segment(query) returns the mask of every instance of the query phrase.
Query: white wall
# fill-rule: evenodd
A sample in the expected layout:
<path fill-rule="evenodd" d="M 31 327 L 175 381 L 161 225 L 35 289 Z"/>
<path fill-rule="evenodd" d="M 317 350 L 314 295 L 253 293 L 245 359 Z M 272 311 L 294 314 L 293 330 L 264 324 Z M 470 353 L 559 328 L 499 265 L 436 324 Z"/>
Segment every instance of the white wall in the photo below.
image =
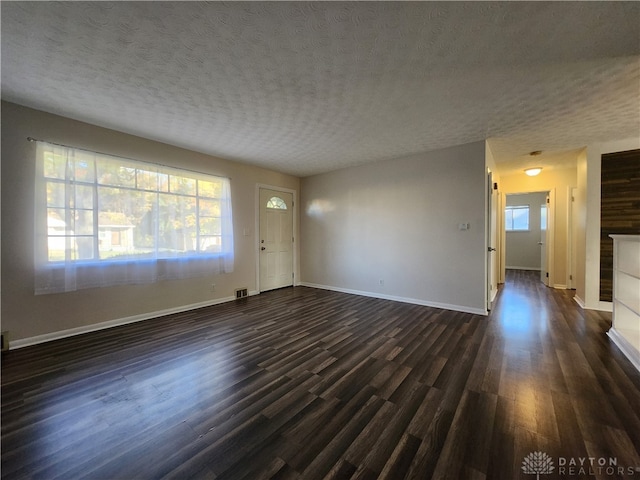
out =
<path fill-rule="evenodd" d="M 232 297 L 235 288 L 245 287 L 252 291 L 256 291 L 256 184 L 265 184 L 299 191 L 299 178 L 230 161 L 125 134 L 42 112 L 2 102 L 2 305 L 2 331 L 9 330 L 11 341 L 56 336 L 56 332 L 82 331 L 107 322 L 143 317 L 150 313 L 177 309 L 194 305 L 212 303 Z M 27 136 L 126 157 L 230 177 L 234 219 L 235 261 L 234 273 L 141 285 L 134 285 L 82 290 L 63 294 L 34 295 L 33 260 L 33 222 L 35 165 L 35 144 L 26 140 Z M 211 290 L 212 282 L 216 284 L 215 292 Z"/>
<path fill-rule="evenodd" d="M 574 222 L 575 228 L 574 232 L 576 253 L 576 277 L 575 286 L 576 292 L 574 298 L 579 305 L 585 306 L 584 300 L 586 287 L 585 283 L 586 277 L 586 236 L 587 214 L 587 149 L 585 148 L 578 157 L 577 164 L 577 179 L 576 198 L 575 198 L 577 217 Z"/>
<path fill-rule="evenodd" d="M 640 148 L 640 137 L 615 141 L 587 145 L 586 163 L 584 160 L 579 172 L 578 196 L 585 211 L 584 226 L 584 231 L 578 240 L 578 252 L 584 255 L 578 262 L 584 261 L 584 278 L 579 280 L 576 291 L 577 300 L 586 308 L 600 310 L 611 311 L 611 303 L 599 301 L 600 277 L 600 226 L 601 204 L 601 158 L 602 154 L 626 151 Z"/>
<path fill-rule="evenodd" d="M 301 279 L 304 284 L 389 298 L 477 313 L 486 312 L 486 261 L 485 210 L 486 174 L 484 141 L 394 160 L 345 169 L 302 179 L 301 260 Z M 470 230 L 459 230 L 459 223 L 470 223 Z"/>
<path fill-rule="evenodd" d="M 507 195 L 506 206 L 529 206 L 529 231 L 506 231 L 506 268 L 519 269 L 541 270 L 541 248 L 539 244 L 541 240 L 541 206 L 545 204 L 547 193 L 542 193 L 514 194 Z"/>

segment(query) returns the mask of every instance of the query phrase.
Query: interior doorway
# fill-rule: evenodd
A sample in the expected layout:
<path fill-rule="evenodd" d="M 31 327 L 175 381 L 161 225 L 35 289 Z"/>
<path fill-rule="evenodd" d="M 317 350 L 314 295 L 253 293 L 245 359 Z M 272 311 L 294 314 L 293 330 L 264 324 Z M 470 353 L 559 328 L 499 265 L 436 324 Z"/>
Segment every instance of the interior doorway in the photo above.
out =
<path fill-rule="evenodd" d="M 552 267 L 550 261 L 552 249 L 552 209 L 550 204 L 552 195 L 550 191 L 506 194 L 504 209 L 505 253 L 505 268 L 516 270 L 532 270 L 540 272 L 540 281 L 549 287 Z"/>
<path fill-rule="evenodd" d="M 540 247 L 540 263 L 541 267 L 540 274 L 540 281 L 549 287 L 549 280 L 548 261 L 547 248 L 548 242 L 547 233 L 548 229 L 547 226 L 549 195 L 548 192 L 540 206 L 540 239 L 538 243 Z"/>
<path fill-rule="evenodd" d="M 486 307 L 487 311 L 492 310 L 493 302 L 496 296 L 498 287 L 498 276 L 499 266 L 497 253 L 499 238 L 498 231 L 499 212 L 501 200 L 498 192 L 497 185 L 493 181 L 493 175 L 491 171 L 488 171 L 487 178 L 487 212 L 486 217 L 487 221 L 486 230 L 487 237 L 486 242 L 487 246 L 486 269 L 487 277 L 486 294 Z"/>

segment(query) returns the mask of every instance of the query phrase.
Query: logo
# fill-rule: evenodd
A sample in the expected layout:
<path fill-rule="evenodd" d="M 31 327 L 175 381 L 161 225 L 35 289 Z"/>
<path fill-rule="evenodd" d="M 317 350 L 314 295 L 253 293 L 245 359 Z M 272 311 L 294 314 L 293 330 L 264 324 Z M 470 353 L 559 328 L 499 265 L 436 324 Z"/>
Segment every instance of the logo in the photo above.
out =
<path fill-rule="evenodd" d="M 535 451 L 528 454 L 523 460 L 521 470 L 528 475 L 536 475 L 536 480 L 540 480 L 540 475 L 547 475 L 555 472 L 563 478 L 575 476 L 581 478 L 596 476 L 599 478 L 603 476 L 631 477 L 636 476 L 640 473 L 640 466 L 630 466 L 620 465 L 617 457 L 557 457 L 557 469 L 554 465 L 554 459 L 546 453 L 541 451 Z"/>
<path fill-rule="evenodd" d="M 551 457 L 545 453 L 540 451 L 536 452 L 532 452 L 524 458 L 521 468 L 525 474 L 536 474 L 536 480 L 539 480 L 542 473 L 544 475 L 553 473 L 554 467 L 553 462 Z"/>

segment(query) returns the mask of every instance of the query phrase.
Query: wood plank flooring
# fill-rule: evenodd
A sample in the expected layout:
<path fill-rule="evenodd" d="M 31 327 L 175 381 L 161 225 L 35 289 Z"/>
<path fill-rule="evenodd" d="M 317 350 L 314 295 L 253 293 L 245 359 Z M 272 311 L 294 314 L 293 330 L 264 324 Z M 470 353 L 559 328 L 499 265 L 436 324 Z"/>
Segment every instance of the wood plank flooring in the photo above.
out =
<path fill-rule="evenodd" d="M 610 325 L 610 314 L 581 310 L 572 299 L 572 292 L 544 288 L 534 272 L 509 272 L 490 317 L 485 317 L 302 287 L 279 290 L 237 301 L 4 353 L 2 357 L 2 479 L 69 479 L 196 478 L 225 479 L 536 479 L 522 469 L 524 459 L 530 452 L 541 451 L 553 458 L 555 470 L 539 478 L 640 478 L 640 424 L 640 375 L 604 334 Z M 588 461 L 595 457 L 595 471 L 568 471 L 570 459 Z M 615 458 L 616 471 L 597 469 L 599 460 Z"/>

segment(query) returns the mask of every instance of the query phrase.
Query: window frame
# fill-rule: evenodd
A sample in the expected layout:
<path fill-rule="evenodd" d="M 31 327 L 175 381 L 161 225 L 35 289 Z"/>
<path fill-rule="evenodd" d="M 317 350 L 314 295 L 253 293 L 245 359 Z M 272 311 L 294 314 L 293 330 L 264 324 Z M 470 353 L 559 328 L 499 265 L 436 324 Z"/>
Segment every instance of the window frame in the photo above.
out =
<path fill-rule="evenodd" d="M 234 265 L 234 242 L 231 194 L 231 180 L 227 177 L 205 173 L 40 141 L 36 141 L 34 258 L 36 294 L 57 293 L 102 286 L 145 283 L 232 272 Z M 117 230 L 121 245 L 112 244 L 109 240 Z"/>
<path fill-rule="evenodd" d="M 203 233 L 202 220 L 212 218 L 220 220 L 221 216 L 207 215 L 201 205 L 203 201 L 225 202 L 222 196 L 208 196 L 202 193 L 200 187 L 201 182 L 213 183 L 228 180 L 223 177 L 172 167 L 161 166 L 157 164 L 109 155 L 100 154 L 70 147 L 65 147 L 75 151 L 86 152 L 94 156 L 94 166 L 93 180 L 88 181 L 75 179 L 71 180 L 47 176 L 46 172 L 38 172 L 45 188 L 49 185 L 60 185 L 63 189 L 70 184 L 76 187 L 83 187 L 92 190 L 92 206 L 72 207 L 65 205 L 49 205 L 48 198 L 45 208 L 47 222 L 51 210 L 65 210 L 82 211 L 92 216 L 91 225 L 92 233 L 77 233 L 69 234 L 68 228 L 61 234 L 54 235 L 47 233 L 47 240 L 43 246 L 46 250 L 46 262 L 52 266 L 69 261 L 80 264 L 102 264 L 106 262 L 118 262 L 145 261 L 149 258 L 132 256 L 121 260 L 105 257 L 100 248 L 100 231 L 103 226 L 99 217 L 102 212 L 99 207 L 100 201 L 100 190 L 112 189 L 121 192 L 128 191 L 143 194 L 155 195 L 156 199 L 154 206 L 158 206 L 158 200 L 162 194 L 165 199 L 175 198 L 176 202 L 168 205 L 175 206 L 182 200 L 189 199 L 195 203 L 195 247 L 191 251 L 176 255 L 162 255 L 155 229 L 151 251 L 151 258 L 155 260 L 170 260 L 176 257 L 187 259 L 221 255 L 221 252 L 208 252 L 202 249 L 202 238 L 217 238 L 222 252 L 222 232 L 215 234 Z M 91 258 L 77 258 L 69 260 L 51 260 L 49 242 L 53 238 L 72 242 L 80 238 L 92 239 Z M 132 170 L 133 178 L 133 185 L 118 185 L 101 182 L 97 173 L 98 169 L 112 159 L 119 161 L 124 167 Z M 159 187 L 155 189 L 144 187 L 139 179 L 142 175 L 150 173 L 166 177 L 166 189 Z M 195 193 L 180 192 L 180 184 L 172 188 L 175 179 L 187 179 L 194 182 Z M 42 208 L 42 204 L 35 207 Z"/>

